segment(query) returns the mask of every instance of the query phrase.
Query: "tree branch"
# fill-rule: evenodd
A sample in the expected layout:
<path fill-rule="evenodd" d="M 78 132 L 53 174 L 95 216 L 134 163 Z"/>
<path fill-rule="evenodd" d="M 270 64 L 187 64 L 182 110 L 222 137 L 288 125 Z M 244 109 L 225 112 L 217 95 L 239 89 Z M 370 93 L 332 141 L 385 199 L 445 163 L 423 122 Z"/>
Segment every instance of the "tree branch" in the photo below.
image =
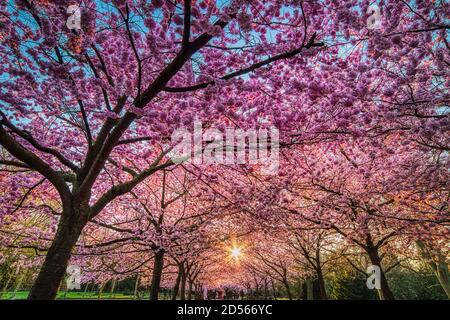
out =
<path fill-rule="evenodd" d="M 190 36 L 191 30 L 191 0 L 185 0 L 184 3 L 184 27 L 182 43 L 182 50 L 185 50 L 189 45 Z"/>
<path fill-rule="evenodd" d="M 228 80 L 251 72 L 262 67 L 283 59 L 287 59 L 295 56 L 302 52 L 303 48 L 319 47 L 325 45 L 322 43 L 314 43 L 317 34 L 314 34 L 306 45 L 285 53 L 279 54 L 254 64 L 250 66 L 228 74 L 220 78 L 220 80 Z M 216 83 L 216 79 L 208 82 L 186 87 L 165 87 L 163 90 L 167 92 L 172 92 L 176 93 L 193 91 L 205 88 Z"/>
<path fill-rule="evenodd" d="M 76 172 L 80 169 L 76 165 L 63 156 L 61 153 L 56 150 L 42 145 L 37 141 L 34 138 L 31 134 L 25 131 L 18 128 L 13 124 L 9 121 L 4 113 L 0 111 L 0 116 L 1 114 L 2 118 L 1 122 L 13 132 L 30 143 L 33 147 L 42 152 L 50 154 L 54 156 L 64 165 L 71 169 L 72 171 Z"/>
<path fill-rule="evenodd" d="M 70 191 L 63 178 L 60 174 L 51 168 L 47 163 L 42 160 L 32 152 L 25 148 L 18 142 L 9 134 L 5 131 L 2 125 L 0 125 L 0 144 L 13 156 L 19 160 L 25 163 L 48 179 L 55 187 L 63 199 Z"/>

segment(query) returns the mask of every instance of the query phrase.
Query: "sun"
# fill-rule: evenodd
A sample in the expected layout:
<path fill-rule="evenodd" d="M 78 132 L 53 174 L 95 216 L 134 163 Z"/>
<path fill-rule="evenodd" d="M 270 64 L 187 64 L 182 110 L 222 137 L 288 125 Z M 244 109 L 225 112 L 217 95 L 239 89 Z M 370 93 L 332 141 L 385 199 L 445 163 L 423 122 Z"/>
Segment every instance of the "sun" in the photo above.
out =
<path fill-rule="evenodd" d="M 224 260 L 232 266 L 238 266 L 246 260 L 246 255 L 249 247 L 246 241 L 242 238 L 238 240 L 235 236 L 230 236 L 228 241 L 224 242 L 221 246 L 222 251 Z"/>
<path fill-rule="evenodd" d="M 242 251 L 241 247 L 237 247 L 235 246 L 231 248 L 230 253 L 231 258 L 236 259 L 234 260 L 239 260 L 242 254 L 242 252 L 240 251 Z"/>

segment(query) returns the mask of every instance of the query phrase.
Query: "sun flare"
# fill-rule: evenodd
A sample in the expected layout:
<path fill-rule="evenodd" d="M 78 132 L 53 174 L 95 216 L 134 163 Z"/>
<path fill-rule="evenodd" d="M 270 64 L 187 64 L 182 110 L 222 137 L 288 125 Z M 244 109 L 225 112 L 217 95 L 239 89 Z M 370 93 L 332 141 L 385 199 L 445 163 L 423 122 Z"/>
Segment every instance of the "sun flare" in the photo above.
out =
<path fill-rule="evenodd" d="M 230 252 L 231 258 L 236 259 L 234 260 L 239 260 L 239 258 L 240 258 L 242 254 L 241 251 L 241 247 L 233 247 Z"/>

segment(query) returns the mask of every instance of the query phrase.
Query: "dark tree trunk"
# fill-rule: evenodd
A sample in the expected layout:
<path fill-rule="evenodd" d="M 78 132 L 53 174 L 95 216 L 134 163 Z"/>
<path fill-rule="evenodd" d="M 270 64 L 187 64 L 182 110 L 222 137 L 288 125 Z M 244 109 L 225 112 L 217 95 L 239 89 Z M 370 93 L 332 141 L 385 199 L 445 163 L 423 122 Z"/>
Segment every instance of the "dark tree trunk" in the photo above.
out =
<path fill-rule="evenodd" d="M 273 297 L 276 301 L 277 297 L 277 293 L 273 279 L 271 279 L 271 284 L 273 293 Z"/>
<path fill-rule="evenodd" d="M 306 299 L 309 300 L 314 300 L 313 282 L 311 278 L 306 278 L 305 282 L 306 284 Z"/>
<path fill-rule="evenodd" d="M 137 299 L 138 297 L 139 283 L 140 279 L 140 275 L 138 272 L 136 279 L 134 290 L 134 299 Z"/>
<path fill-rule="evenodd" d="M 162 274 L 164 263 L 164 250 L 160 249 L 155 253 L 154 260 L 154 264 L 152 277 L 151 286 L 150 296 L 150 300 L 158 300 L 158 296 L 160 289 L 160 285 Z"/>
<path fill-rule="evenodd" d="M 319 293 L 320 294 L 318 298 L 320 299 L 318 300 L 327 300 L 327 296 L 326 292 L 325 283 L 322 271 L 320 267 L 317 270 L 317 278 Z"/>
<path fill-rule="evenodd" d="M 381 260 L 379 256 L 378 251 L 375 247 L 370 247 L 366 248 L 367 253 L 372 264 L 378 266 L 380 269 L 380 288 L 378 291 L 379 296 L 380 300 L 395 300 L 394 296 L 390 288 L 389 287 L 386 277 L 381 265 Z"/>
<path fill-rule="evenodd" d="M 192 280 L 188 280 L 188 292 L 187 299 L 189 300 L 193 299 L 192 298 L 193 285 Z"/>
<path fill-rule="evenodd" d="M 86 222 L 87 211 L 76 210 L 65 205 L 58 227 L 55 237 L 48 251 L 43 264 L 29 294 L 28 299 L 33 300 L 52 300 L 56 298 L 59 286 L 65 275 L 72 251 L 75 246 L 77 241 Z"/>
<path fill-rule="evenodd" d="M 183 270 L 181 278 L 181 283 L 180 296 L 180 300 L 186 300 L 186 273 L 183 267 Z"/>
<path fill-rule="evenodd" d="M 173 290 L 172 300 L 176 300 L 179 290 L 181 280 L 183 272 L 184 272 L 184 267 L 182 263 L 178 268 L 178 273 L 177 277 Z"/>
<path fill-rule="evenodd" d="M 193 294 L 194 296 L 194 300 L 203 300 L 200 298 L 201 290 L 199 285 L 196 281 L 194 284 L 194 290 L 193 288 L 194 292 Z"/>
<path fill-rule="evenodd" d="M 293 298 L 291 291 L 290 286 L 287 280 L 285 280 L 287 279 L 283 280 L 283 282 L 285 286 L 287 295 L 289 300 L 292 300 Z"/>
<path fill-rule="evenodd" d="M 269 299 L 268 296 L 268 286 L 267 279 L 264 279 L 264 300 L 268 300 Z"/>

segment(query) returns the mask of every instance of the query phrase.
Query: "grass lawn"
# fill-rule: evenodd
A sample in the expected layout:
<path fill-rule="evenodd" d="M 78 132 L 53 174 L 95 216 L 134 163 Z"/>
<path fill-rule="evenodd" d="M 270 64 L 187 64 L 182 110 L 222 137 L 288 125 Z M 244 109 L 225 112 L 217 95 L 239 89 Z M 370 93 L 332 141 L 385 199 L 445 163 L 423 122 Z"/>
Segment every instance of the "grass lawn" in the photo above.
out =
<path fill-rule="evenodd" d="M 59 292 L 57 298 L 58 299 L 99 299 L 98 292 Z M 2 295 L 1 300 L 12 300 L 10 299 L 19 300 L 26 299 L 28 295 L 29 291 L 17 291 L 14 298 L 14 292 L 7 292 Z M 100 299 L 126 299 L 133 300 L 134 296 L 129 294 L 117 293 L 113 295 L 110 293 L 102 293 Z M 144 300 L 149 298 L 148 294 L 140 298 Z"/>

